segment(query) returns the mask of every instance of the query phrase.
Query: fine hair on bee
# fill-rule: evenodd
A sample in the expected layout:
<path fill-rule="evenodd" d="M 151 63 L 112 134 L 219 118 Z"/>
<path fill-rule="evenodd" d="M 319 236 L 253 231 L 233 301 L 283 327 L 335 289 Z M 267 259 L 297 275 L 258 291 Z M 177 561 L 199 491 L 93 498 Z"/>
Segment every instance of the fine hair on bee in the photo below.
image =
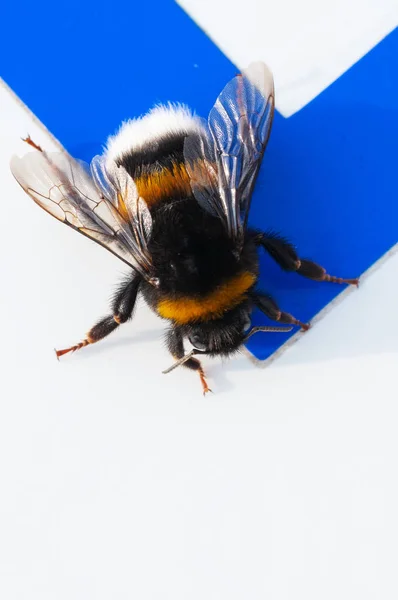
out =
<path fill-rule="evenodd" d="M 358 279 L 345 279 L 329 275 L 323 267 L 299 256 L 294 246 L 279 234 L 256 230 L 247 225 L 253 189 L 270 134 L 274 114 L 275 94 L 272 74 L 263 63 L 253 63 L 249 68 L 232 79 L 221 92 L 206 120 L 199 118 L 187 106 L 176 104 L 156 106 L 144 116 L 124 122 L 117 133 L 109 137 L 102 155 L 94 157 L 90 166 L 62 152 L 48 153 L 29 137 L 25 140 L 32 150 L 21 158 L 14 156 L 11 161 L 12 173 L 25 192 L 40 206 L 54 217 L 109 250 L 129 267 L 129 275 L 120 285 L 112 300 L 110 313 L 95 324 L 81 342 L 56 352 L 58 358 L 101 340 L 132 317 L 138 294 L 142 295 L 148 305 L 158 316 L 167 321 L 166 344 L 175 361 L 166 373 L 181 365 L 198 372 L 204 394 L 210 391 L 198 355 L 228 357 L 239 351 L 250 336 L 259 331 L 290 331 L 294 326 L 306 330 L 309 326 L 279 307 L 275 299 L 259 287 L 259 250 L 266 251 L 283 269 L 317 281 L 357 285 Z M 273 327 L 251 327 L 251 314 L 256 307 L 277 324 Z M 186 353 L 184 343 L 187 339 L 194 349 Z"/>

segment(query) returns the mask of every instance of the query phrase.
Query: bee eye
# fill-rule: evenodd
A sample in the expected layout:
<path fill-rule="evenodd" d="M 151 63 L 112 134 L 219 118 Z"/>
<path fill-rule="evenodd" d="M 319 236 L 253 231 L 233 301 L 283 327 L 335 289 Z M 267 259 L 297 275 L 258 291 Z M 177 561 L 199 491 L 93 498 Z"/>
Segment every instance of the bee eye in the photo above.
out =
<path fill-rule="evenodd" d="M 200 335 L 196 334 L 197 335 L 193 335 L 188 338 L 193 347 L 199 350 L 206 350 L 207 347 L 204 341 Z"/>
<path fill-rule="evenodd" d="M 248 314 L 246 314 L 242 325 L 242 333 L 246 333 L 250 330 L 251 326 L 251 320 Z"/>

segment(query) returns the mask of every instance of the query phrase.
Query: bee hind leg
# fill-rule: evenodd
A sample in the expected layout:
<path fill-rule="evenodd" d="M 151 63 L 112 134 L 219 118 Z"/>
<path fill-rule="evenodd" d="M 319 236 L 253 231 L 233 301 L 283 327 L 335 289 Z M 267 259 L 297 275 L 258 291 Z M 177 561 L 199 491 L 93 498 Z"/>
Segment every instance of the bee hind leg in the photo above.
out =
<path fill-rule="evenodd" d="M 43 152 L 43 151 L 42 147 L 34 142 L 30 137 L 30 135 L 29 134 L 26 138 L 22 138 L 22 141 L 26 143 L 35 149 L 41 152 Z"/>
<path fill-rule="evenodd" d="M 312 261 L 305 259 L 301 259 L 298 255 L 293 245 L 287 240 L 278 234 L 271 232 L 265 233 L 257 232 L 254 237 L 256 245 L 264 248 L 268 253 L 280 266 L 285 271 L 295 272 L 304 277 L 318 281 L 324 281 L 341 284 L 346 284 L 358 286 L 359 282 L 358 278 L 352 279 L 346 279 L 330 275 L 326 271 L 322 266 Z"/>
<path fill-rule="evenodd" d="M 136 274 L 133 279 L 130 279 L 122 284 L 115 296 L 112 305 L 112 314 L 98 321 L 90 330 L 83 341 L 71 347 L 59 350 L 55 350 L 58 359 L 65 354 L 78 350 L 86 346 L 97 342 L 104 338 L 116 329 L 120 324 L 124 323 L 132 317 L 133 312 L 137 296 L 140 280 Z"/>

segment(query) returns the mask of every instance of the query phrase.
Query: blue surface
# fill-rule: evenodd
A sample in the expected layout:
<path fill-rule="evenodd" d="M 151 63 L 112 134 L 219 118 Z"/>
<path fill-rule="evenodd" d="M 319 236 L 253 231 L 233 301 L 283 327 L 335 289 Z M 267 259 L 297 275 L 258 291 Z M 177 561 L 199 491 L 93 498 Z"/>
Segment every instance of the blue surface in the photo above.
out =
<path fill-rule="evenodd" d="M 109 3 L 71 1 L 64 5 L 42 2 L 38 4 L 10 3 L 2 10 L 3 30 L 0 42 L 2 77 L 73 155 L 88 160 L 100 150 L 108 134 L 114 132 L 122 120 L 142 114 L 156 102 L 184 101 L 206 117 L 221 88 L 236 72 L 236 68 L 172 0 L 157 0 L 147 4 L 122 2 L 115 4 L 117 11 L 109 10 Z M 273 130 L 253 200 L 250 222 L 257 227 L 278 230 L 297 244 L 300 255 L 319 261 L 331 274 L 355 278 L 398 241 L 397 174 L 398 107 L 398 30 L 395 30 L 364 58 L 297 114 L 286 120 L 276 113 Z M 342 290 L 339 286 L 311 282 L 295 274 L 284 274 L 265 255 L 262 259 L 261 287 L 273 294 L 282 308 L 304 321 L 309 320 Z M 249 348 L 258 359 L 266 359 L 288 339 L 286 334 L 258 334 L 251 338 Z M 255 315 L 255 323 L 267 323 L 264 317 Z"/>
<path fill-rule="evenodd" d="M 398 242 L 398 28 L 368 54 L 302 110 L 288 119 L 276 114 L 273 130 L 253 200 L 250 222 L 260 228 L 272 227 L 294 241 L 302 258 L 311 258 L 325 267 L 330 274 L 350 278 L 358 276 Z M 265 257 L 262 263 L 262 286 L 276 298 L 281 307 L 303 321 L 308 321 L 338 295 L 345 286 L 310 281 L 296 274 L 283 274 L 273 261 Z M 283 342 L 278 334 L 257 334 L 250 339 L 249 349 L 258 359 L 267 359 Z M 262 315 L 255 315 L 254 324 L 269 323 Z M 375 307 L 375 319 L 384 302 L 380 297 L 380 308 Z"/>

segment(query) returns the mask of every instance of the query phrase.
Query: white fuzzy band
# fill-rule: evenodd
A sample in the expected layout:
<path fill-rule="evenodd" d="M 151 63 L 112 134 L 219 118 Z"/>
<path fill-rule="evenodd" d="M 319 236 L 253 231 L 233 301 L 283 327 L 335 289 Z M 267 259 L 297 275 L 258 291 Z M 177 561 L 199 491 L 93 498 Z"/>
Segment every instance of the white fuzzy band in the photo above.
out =
<path fill-rule="evenodd" d="M 179 104 L 170 104 L 168 105 L 159 105 L 155 107 L 142 117 L 123 122 L 116 134 L 108 138 L 105 151 L 108 158 L 114 160 L 128 153 L 139 151 L 143 149 L 149 144 L 153 144 L 156 140 L 169 135 L 173 135 L 183 133 L 187 134 L 201 130 L 201 122 L 191 111 L 187 106 Z"/>

